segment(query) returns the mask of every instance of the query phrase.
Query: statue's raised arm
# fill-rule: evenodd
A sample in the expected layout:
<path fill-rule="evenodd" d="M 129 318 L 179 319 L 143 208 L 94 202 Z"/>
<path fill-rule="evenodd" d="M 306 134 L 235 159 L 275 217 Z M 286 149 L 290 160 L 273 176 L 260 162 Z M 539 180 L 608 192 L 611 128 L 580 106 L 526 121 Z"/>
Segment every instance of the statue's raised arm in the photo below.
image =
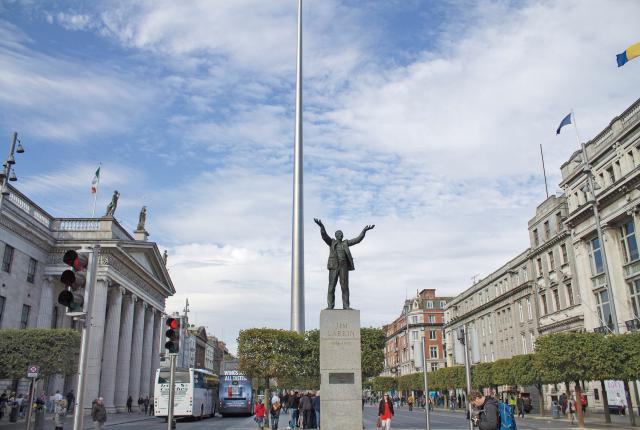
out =
<path fill-rule="evenodd" d="M 321 231 L 321 236 L 325 243 L 329 246 L 331 246 L 332 240 L 332 239 L 326 232 L 326 231 L 325 227 L 320 219 L 316 218 L 314 218 L 314 222 L 320 227 Z"/>
<path fill-rule="evenodd" d="M 376 226 L 374 225 L 366 225 L 359 236 L 353 239 L 351 239 L 347 241 L 349 246 L 351 246 L 360 243 L 364 238 L 367 231 L 372 229 Z"/>

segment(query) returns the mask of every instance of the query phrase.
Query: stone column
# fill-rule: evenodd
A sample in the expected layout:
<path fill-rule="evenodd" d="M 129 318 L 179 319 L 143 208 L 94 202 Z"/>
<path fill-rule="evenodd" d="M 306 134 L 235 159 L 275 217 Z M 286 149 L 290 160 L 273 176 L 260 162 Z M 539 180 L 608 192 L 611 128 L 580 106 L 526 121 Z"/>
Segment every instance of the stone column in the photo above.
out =
<path fill-rule="evenodd" d="M 122 305 L 122 297 L 125 290 L 120 286 L 110 288 L 108 300 L 109 305 L 107 314 L 103 348 L 103 355 L 102 370 L 100 382 L 101 395 L 104 399 L 104 403 L 108 412 L 115 412 L 115 396 L 116 368 L 118 356 L 121 311 Z"/>
<path fill-rule="evenodd" d="M 150 376 L 149 393 L 150 396 L 154 396 L 155 379 L 156 371 L 159 367 L 160 357 L 159 353 L 160 343 L 160 332 L 161 334 L 160 324 L 162 323 L 162 319 L 161 312 L 154 309 L 153 316 L 153 336 L 151 363 L 152 363 L 151 368 Z"/>
<path fill-rule="evenodd" d="M 120 323 L 120 331 L 116 372 L 115 403 L 118 412 L 122 412 L 126 411 L 126 401 L 129 394 L 129 387 L 130 365 L 132 340 L 134 313 L 134 308 L 136 297 L 130 294 L 126 294 L 123 299 Z"/>
<path fill-rule="evenodd" d="M 140 396 L 140 389 L 141 373 L 140 375 L 142 361 L 144 326 L 144 320 L 147 304 L 140 300 L 136 303 L 133 329 L 133 333 L 131 349 L 131 353 L 129 383 L 129 394 L 132 396 L 134 405 L 137 405 L 137 401 Z"/>
<path fill-rule="evenodd" d="M 152 367 L 151 352 L 152 352 L 153 336 L 154 310 L 152 306 L 148 306 L 145 313 L 144 326 L 144 332 L 142 356 L 140 379 L 140 393 L 143 398 L 149 395 L 150 373 Z"/>
<path fill-rule="evenodd" d="M 46 277 L 43 281 L 41 290 L 36 326 L 38 328 L 51 328 L 52 324 L 53 295 L 53 287 L 50 278 Z"/>
<path fill-rule="evenodd" d="M 95 288 L 92 294 L 92 298 L 93 304 L 91 310 L 91 327 L 87 358 L 87 368 L 85 382 L 85 409 L 90 409 L 92 401 L 101 395 L 100 388 L 100 379 L 102 364 L 103 343 L 107 302 L 108 285 L 106 280 L 102 279 L 98 279 L 95 284 Z"/>

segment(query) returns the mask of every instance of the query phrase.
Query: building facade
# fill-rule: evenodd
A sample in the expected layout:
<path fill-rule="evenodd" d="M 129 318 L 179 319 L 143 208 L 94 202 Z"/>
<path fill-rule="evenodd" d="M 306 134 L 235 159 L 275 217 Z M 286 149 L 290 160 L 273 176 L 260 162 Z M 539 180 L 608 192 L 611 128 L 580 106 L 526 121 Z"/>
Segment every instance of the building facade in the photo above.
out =
<path fill-rule="evenodd" d="M 67 316 L 65 308 L 57 304 L 57 297 L 65 288 L 59 281 L 61 273 L 68 268 L 62 261 L 63 254 L 68 250 L 88 245 L 99 245 L 97 275 L 93 296 L 93 308 L 91 337 L 88 350 L 85 398 L 90 400 L 102 396 L 109 411 L 125 410 L 127 396 L 135 398 L 152 395 L 155 372 L 159 364 L 162 332 L 162 320 L 166 297 L 176 293 L 156 243 L 146 241 L 148 235 L 147 231 L 138 231 L 131 235 L 113 217 L 91 218 L 55 218 L 11 186 L 8 195 L 2 198 L 0 214 L 0 250 L 3 254 L 3 263 L 0 273 L 0 328 L 78 328 L 77 322 Z M 75 388 L 77 378 L 73 375 L 47 375 L 45 388 L 48 393 L 65 392 Z M 0 381 L 0 390 L 12 385 L 14 381 Z M 25 384 L 19 384 L 17 389 L 26 394 Z"/>
<path fill-rule="evenodd" d="M 446 366 L 443 337 L 444 309 L 451 297 L 437 297 L 434 289 L 423 289 L 413 298 L 405 300 L 401 315 L 393 322 L 382 327 L 386 334 L 384 369 L 382 375 L 387 376 L 399 376 L 422 371 L 422 351 L 423 339 L 425 339 L 425 353 L 427 370 L 431 371 Z"/>

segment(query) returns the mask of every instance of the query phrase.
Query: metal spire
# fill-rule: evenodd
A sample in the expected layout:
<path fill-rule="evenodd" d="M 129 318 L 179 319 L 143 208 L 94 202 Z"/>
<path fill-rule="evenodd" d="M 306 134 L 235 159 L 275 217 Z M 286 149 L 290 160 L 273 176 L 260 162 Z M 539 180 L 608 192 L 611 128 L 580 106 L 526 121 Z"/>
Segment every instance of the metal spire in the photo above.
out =
<path fill-rule="evenodd" d="M 297 45 L 296 97 L 295 108 L 295 131 L 294 154 L 293 211 L 292 254 L 291 293 L 291 329 L 301 333 L 305 331 L 304 296 L 304 242 L 303 219 L 303 164 L 302 131 L 302 0 L 298 0 Z"/>

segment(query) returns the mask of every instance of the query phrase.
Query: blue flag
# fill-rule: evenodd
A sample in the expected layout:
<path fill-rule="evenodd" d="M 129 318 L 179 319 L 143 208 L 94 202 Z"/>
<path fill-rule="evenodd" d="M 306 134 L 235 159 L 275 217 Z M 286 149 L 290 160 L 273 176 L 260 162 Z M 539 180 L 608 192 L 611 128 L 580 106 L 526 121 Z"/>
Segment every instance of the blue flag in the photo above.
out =
<path fill-rule="evenodd" d="M 556 133 L 557 135 L 560 134 L 561 129 L 566 125 L 570 124 L 572 123 L 571 119 L 571 115 L 573 114 L 569 113 L 571 114 L 566 115 L 558 127 Z"/>

